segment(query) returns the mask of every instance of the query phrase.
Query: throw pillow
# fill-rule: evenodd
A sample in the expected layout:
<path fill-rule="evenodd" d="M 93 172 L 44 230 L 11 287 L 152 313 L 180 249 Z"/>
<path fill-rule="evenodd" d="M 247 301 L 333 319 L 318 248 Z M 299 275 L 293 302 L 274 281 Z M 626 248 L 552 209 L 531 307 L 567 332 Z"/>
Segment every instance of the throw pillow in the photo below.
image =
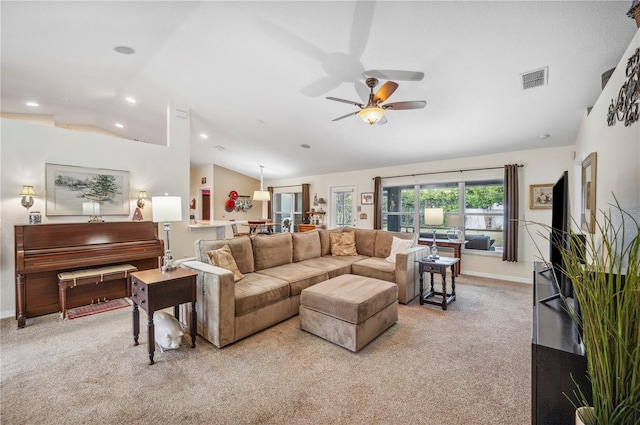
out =
<path fill-rule="evenodd" d="M 409 239 L 403 239 L 393 236 L 390 255 L 385 260 L 392 263 L 396 263 L 396 256 L 398 252 L 406 251 L 408 249 L 412 247 L 413 241 Z"/>
<path fill-rule="evenodd" d="M 207 253 L 211 264 L 228 270 L 233 272 L 234 278 L 235 283 L 244 277 L 244 276 L 239 270 L 236 263 L 231 251 L 229 245 L 225 245 L 221 248 L 216 250 L 206 252 Z"/>
<path fill-rule="evenodd" d="M 330 233 L 331 248 L 331 252 L 332 256 L 353 256 L 358 255 L 356 248 L 355 239 L 355 232 L 343 232 L 341 233 Z"/>

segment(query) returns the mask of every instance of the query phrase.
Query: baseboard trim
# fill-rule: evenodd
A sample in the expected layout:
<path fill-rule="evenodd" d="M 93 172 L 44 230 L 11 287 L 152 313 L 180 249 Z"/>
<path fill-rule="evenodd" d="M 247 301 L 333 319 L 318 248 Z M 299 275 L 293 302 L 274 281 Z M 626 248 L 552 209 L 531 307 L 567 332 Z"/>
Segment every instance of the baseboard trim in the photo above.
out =
<path fill-rule="evenodd" d="M 519 283 L 523 283 L 533 285 L 532 279 L 528 278 L 500 275 L 495 274 L 478 272 L 466 271 L 463 268 L 460 273 L 467 276 L 473 276 L 489 278 Z"/>

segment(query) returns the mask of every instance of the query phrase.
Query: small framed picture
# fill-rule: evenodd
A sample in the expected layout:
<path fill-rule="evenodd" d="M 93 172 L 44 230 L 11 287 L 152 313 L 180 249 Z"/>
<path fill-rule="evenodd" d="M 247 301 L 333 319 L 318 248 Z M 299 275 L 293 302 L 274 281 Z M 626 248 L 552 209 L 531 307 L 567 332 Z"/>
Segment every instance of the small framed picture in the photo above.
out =
<path fill-rule="evenodd" d="M 553 182 L 548 184 L 542 184 L 530 185 L 530 200 L 529 209 L 552 209 L 552 204 L 553 198 L 552 194 Z"/>
<path fill-rule="evenodd" d="M 365 193 L 361 193 L 361 205 L 373 205 L 374 201 L 374 193 L 372 192 L 367 192 Z"/>

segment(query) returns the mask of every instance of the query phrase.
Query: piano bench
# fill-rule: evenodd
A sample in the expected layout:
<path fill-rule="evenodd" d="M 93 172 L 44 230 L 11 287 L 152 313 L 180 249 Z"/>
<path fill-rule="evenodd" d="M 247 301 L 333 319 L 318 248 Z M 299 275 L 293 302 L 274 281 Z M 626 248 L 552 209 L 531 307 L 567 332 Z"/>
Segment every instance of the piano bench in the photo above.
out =
<path fill-rule="evenodd" d="M 67 314 L 66 303 L 66 292 L 67 288 L 81 285 L 94 284 L 98 284 L 101 282 L 127 278 L 129 273 L 137 271 L 135 266 L 128 264 L 120 264 L 95 268 L 78 270 L 58 273 L 59 294 L 62 318 L 65 319 Z"/>

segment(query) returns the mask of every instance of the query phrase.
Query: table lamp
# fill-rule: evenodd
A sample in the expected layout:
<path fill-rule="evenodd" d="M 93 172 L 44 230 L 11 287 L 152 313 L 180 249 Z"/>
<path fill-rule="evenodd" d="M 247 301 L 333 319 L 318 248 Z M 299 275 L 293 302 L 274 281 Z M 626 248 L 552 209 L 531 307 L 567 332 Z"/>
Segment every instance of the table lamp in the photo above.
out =
<path fill-rule="evenodd" d="M 444 215 L 443 208 L 425 208 L 424 213 L 425 224 L 427 225 L 438 226 L 442 225 L 444 221 Z M 436 241 L 436 230 L 434 226 L 433 233 L 433 243 L 431 248 L 431 252 L 430 259 L 438 259 Z"/>
<path fill-rule="evenodd" d="M 100 215 L 100 202 L 91 201 L 82 203 L 83 211 L 83 215 L 89 216 L 89 222 L 92 223 L 103 222 L 103 221 Z"/>
<path fill-rule="evenodd" d="M 166 246 L 165 255 L 163 261 L 163 265 L 160 269 L 164 272 L 177 268 L 172 264 L 172 258 L 170 248 L 170 241 L 169 237 L 170 227 L 170 222 L 182 221 L 182 213 L 181 198 L 178 196 L 170 196 L 166 193 L 165 196 L 152 197 L 152 221 L 157 223 L 161 222 L 164 223 L 164 228 L 166 235 Z"/>
<path fill-rule="evenodd" d="M 453 229 L 450 233 L 450 239 L 461 240 L 462 238 L 462 231 L 459 230 L 459 227 L 463 226 L 463 217 L 460 215 L 447 215 L 447 226 Z"/>

